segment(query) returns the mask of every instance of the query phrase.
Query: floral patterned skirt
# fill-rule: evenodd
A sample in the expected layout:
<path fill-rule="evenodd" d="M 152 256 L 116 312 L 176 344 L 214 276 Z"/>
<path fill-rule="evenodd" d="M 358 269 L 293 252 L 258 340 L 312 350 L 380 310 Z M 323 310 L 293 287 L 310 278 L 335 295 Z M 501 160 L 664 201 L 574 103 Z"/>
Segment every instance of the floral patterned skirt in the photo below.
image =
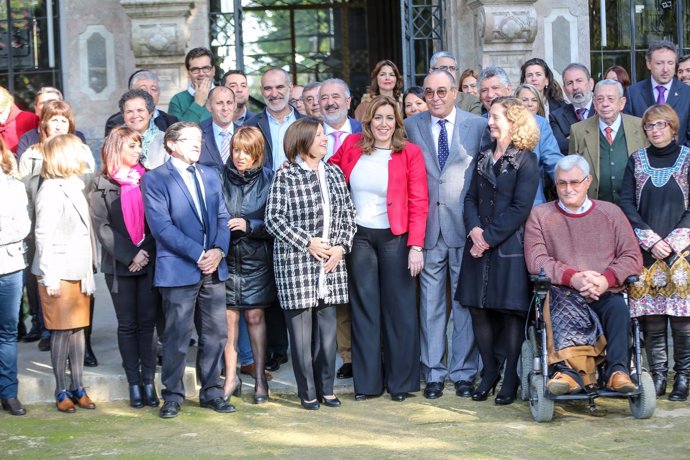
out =
<path fill-rule="evenodd" d="M 644 269 L 638 282 L 628 289 L 631 317 L 653 315 L 690 316 L 690 265 L 686 258 L 690 253 L 686 251 L 679 256 L 670 266 L 663 260 L 657 260 L 649 267 Z"/>

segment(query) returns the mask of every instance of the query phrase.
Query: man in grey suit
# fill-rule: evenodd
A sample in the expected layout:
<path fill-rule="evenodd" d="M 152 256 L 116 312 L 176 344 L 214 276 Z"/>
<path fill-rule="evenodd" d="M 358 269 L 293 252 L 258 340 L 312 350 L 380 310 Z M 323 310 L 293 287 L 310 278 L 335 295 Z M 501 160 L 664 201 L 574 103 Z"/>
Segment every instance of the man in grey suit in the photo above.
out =
<path fill-rule="evenodd" d="M 450 277 L 451 295 L 456 291 L 466 234 L 463 218 L 463 203 L 472 175 L 472 162 L 478 153 L 483 132 L 488 125 L 485 119 L 456 108 L 457 85 L 452 75 L 447 70 L 433 70 L 424 81 L 425 97 L 429 110 L 404 120 L 407 137 L 422 149 L 426 165 L 429 193 L 429 208 L 424 249 L 424 267 L 420 279 L 420 300 L 421 360 L 427 384 L 423 393 L 427 399 L 442 397 L 446 375 L 454 382 L 457 396 L 470 397 L 479 365 L 479 358 L 472 329 L 470 313 L 456 301 L 452 300 L 453 333 L 449 365 L 443 362 L 446 349 L 446 319 L 447 281 Z"/>

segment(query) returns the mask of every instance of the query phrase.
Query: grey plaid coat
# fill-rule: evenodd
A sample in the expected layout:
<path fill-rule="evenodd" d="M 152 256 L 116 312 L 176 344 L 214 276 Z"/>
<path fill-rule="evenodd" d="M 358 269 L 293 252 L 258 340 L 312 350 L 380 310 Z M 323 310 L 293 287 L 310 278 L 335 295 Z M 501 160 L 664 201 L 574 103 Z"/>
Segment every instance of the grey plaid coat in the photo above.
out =
<path fill-rule="evenodd" d="M 294 163 L 277 172 L 269 192 L 265 217 L 266 227 L 269 233 L 275 237 L 274 248 L 274 269 L 280 304 L 284 310 L 312 308 L 318 306 L 318 282 L 320 263 L 307 251 L 311 238 L 322 236 L 324 221 L 318 178 L 315 172 L 306 170 Z M 355 211 L 343 174 L 338 167 L 326 163 L 325 169 L 332 216 L 329 245 L 342 245 L 346 252 L 350 252 L 354 234 L 356 230 Z M 328 292 L 323 301 L 327 304 L 342 304 L 348 302 L 348 283 L 344 258 L 334 272 L 326 274 Z"/>

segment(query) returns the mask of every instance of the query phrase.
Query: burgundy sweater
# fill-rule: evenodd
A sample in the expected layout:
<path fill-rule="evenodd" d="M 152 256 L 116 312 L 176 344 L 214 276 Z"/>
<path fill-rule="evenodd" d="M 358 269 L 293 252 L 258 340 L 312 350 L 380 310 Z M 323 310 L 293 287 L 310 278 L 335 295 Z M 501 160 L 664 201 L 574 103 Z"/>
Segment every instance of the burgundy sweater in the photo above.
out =
<path fill-rule="evenodd" d="M 525 225 L 525 258 L 528 271 L 533 274 L 539 273 L 542 268 L 553 284 L 571 286 L 571 279 L 578 271 L 593 270 L 605 276 L 611 288 L 622 286 L 627 277 L 640 274 L 642 270 L 642 255 L 630 224 L 620 208 L 609 202 L 593 200 L 591 208 L 583 214 L 570 214 L 560 208 L 557 201 L 542 204 L 533 209 Z"/>

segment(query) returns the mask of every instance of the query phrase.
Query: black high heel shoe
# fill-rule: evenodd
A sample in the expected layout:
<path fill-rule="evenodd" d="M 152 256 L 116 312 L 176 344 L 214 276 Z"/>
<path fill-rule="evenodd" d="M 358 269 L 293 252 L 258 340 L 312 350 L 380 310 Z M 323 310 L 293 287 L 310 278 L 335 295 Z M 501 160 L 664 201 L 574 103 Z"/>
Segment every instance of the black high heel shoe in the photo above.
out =
<path fill-rule="evenodd" d="M 269 389 L 267 381 L 264 379 L 262 379 L 262 384 L 265 390 L 265 392 L 257 392 L 257 384 L 255 383 L 254 391 L 254 395 L 253 399 L 255 404 L 259 404 L 266 403 L 268 400 L 268 393 Z"/>
<path fill-rule="evenodd" d="M 138 384 L 129 384 L 129 394 L 130 406 L 134 408 L 140 408 L 144 407 L 144 402 L 142 394 L 142 386 Z"/>
<path fill-rule="evenodd" d="M 241 397 L 242 387 L 242 381 L 240 377 L 236 375 L 235 378 L 234 383 L 230 390 L 226 392 L 223 398 L 226 401 L 228 401 L 231 395 L 238 397 Z"/>
<path fill-rule="evenodd" d="M 333 396 L 331 399 L 327 398 L 323 396 L 318 396 L 317 399 L 318 402 L 328 407 L 340 407 L 341 405 L 341 401 L 334 395 L 330 395 L 328 396 Z"/>
<path fill-rule="evenodd" d="M 517 392 L 517 384 L 512 390 L 512 392 L 505 394 L 502 387 L 500 392 L 495 398 L 495 405 L 507 405 L 511 404 L 515 401 Z"/>
<path fill-rule="evenodd" d="M 490 391 L 492 395 L 495 394 L 495 390 L 500 380 L 501 376 L 499 372 L 494 379 L 491 385 L 486 389 L 482 389 L 484 378 L 475 391 L 473 392 L 471 397 L 473 401 L 485 401 L 488 397 Z"/>

